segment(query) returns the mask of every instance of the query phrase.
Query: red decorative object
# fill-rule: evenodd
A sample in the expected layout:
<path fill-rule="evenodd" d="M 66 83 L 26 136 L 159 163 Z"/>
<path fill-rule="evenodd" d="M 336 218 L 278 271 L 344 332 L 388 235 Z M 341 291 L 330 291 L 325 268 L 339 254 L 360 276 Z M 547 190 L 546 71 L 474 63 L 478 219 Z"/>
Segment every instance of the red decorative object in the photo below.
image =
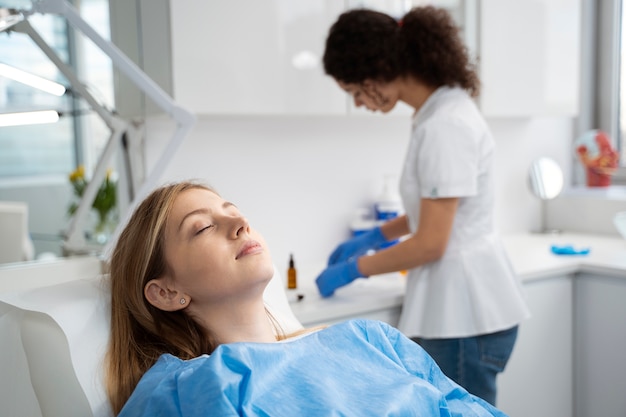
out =
<path fill-rule="evenodd" d="M 577 143 L 576 151 L 582 163 L 586 169 L 587 186 L 592 187 L 605 187 L 611 185 L 611 178 L 618 166 L 619 155 L 616 150 L 612 147 L 611 142 L 607 134 L 603 131 L 595 130 L 583 135 Z"/>

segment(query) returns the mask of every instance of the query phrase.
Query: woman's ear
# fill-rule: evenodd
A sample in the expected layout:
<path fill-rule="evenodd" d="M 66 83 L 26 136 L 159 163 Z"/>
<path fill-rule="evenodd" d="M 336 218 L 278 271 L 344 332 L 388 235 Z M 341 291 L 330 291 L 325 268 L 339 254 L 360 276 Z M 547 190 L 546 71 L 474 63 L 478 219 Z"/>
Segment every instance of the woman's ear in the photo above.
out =
<path fill-rule="evenodd" d="M 144 294 L 149 303 L 160 310 L 167 311 L 177 311 L 186 308 L 190 301 L 190 297 L 167 285 L 167 280 L 162 277 L 156 279 L 150 280 L 146 285 L 144 289 Z"/>

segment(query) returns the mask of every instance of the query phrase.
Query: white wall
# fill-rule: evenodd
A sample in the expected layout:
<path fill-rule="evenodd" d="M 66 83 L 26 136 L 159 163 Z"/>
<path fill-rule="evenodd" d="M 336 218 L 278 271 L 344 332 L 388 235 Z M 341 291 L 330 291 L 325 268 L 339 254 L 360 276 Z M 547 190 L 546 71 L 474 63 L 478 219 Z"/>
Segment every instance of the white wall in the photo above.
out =
<path fill-rule="evenodd" d="M 349 236 L 348 223 L 355 208 L 370 204 L 381 190 L 383 174 L 400 174 L 410 128 L 410 119 L 400 116 L 360 117 L 234 117 L 206 117 L 200 117 L 194 129 L 181 146 L 162 177 L 162 182 L 191 178 L 204 178 L 225 197 L 238 205 L 256 229 L 260 230 L 267 240 L 277 265 L 286 268 L 289 253 L 293 252 L 297 264 L 324 261 L 335 245 Z M 497 143 L 497 227 L 504 233 L 528 231 L 539 228 L 539 202 L 528 191 L 526 177 L 530 161 L 540 156 L 552 156 L 569 172 L 573 120 L 567 118 L 489 120 Z M 152 165 L 169 134 L 169 120 L 153 119 L 148 124 L 148 166 Z"/>
<path fill-rule="evenodd" d="M 250 219 L 253 226 L 261 231 L 268 242 L 277 265 L 286 267 L 289 253 L 293 251 L 297 265 L 323 262 L 335 245 L 348 236 L 348 223 L 356 208 L 370 205 L 381 189 L 383 174 L 400 172 L 410 125 L 409 119 L 403 116 L 355 117 L 330 116 L 302 117 L 245 117 L 241 116 L 217 117 L 201 116 L 192 132 L 185 140 L 161 177 L 161 182 L 191 178 L 203 178 L 228 199 L 236 203 Z M 573 120 L 568 118 L 488 119 L 497 143 L 496 171 L 497 177 L 496 225 L 503 234 L 537 230 L 540 226 L 540 202 L 528 192 L 526 175 L 529 165 L 538 156 L 551 156 L 563 167 L 568 185 L 573 157 L 570 144 L 573 137 Z M 69 199 L 69 189 L 65 179 L 39 187 L 18 184 L 0 185 L 0 199 L 29 202 L 30 229 L 34 234 L 37 253 L 48 251 L 60 253 L 59 240 L 47 238 L 58 233 L 67 221 L 65 213 Z M 621 190 L 621 197 L 609 199 L 602 197 L 567 193 L 548 205 L 548 226 L 568 231 L 618 235 L 611 221 L 613 213 L 626 209 L 626 191 Z M 148 166 L 154 163 L 173 126 L 169 118 L 154 118 L 147 123 Z M 47 239 L 36 239 L 43 234 Z"/>

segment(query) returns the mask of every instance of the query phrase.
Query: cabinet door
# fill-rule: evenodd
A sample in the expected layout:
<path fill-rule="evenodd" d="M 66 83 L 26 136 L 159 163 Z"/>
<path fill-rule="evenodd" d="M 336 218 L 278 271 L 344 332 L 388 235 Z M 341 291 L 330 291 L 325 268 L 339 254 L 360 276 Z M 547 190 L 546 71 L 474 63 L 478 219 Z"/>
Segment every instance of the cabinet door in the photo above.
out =
<path fill-rule="evenodd" d="M 294 114 L 308 115 L 351 114 L 360 115 L 372 113 L 355 108 L 352 101 L 322 69 L 321 59 L 328 30 L 339 14 L 348 8 L 359 7 L 371 7 L 394 15 L 403 14 L 412 7 L 424 2 L 417 0 L 299 0 L 278 0 L 268 1 L 248 0 L 213 2 L 200 2 L 188 0 L 170 1 L 173 95 L 180 105 L 198 114 L 255 114 L 259 115 Z M 475 0 L 436 0 L 435 4 L 449 8 L 462 27 L 464 34 L 475 33 Z M 410 115 L 414 109 L 400 102 L 392 114 Z M 474 44 L 473 35 L 469 46 Z"/>
<path fill-rule="evenodd" d="M 481 110 L 486 116 L 505 117 L 545 115 L 573 116 L 577 114 L 579 105 L 581 29 L 581 0 L 536 0 L 530 1 L 508 0 L 482 0 L 480 10 L 479 66 L 483 85 L 480 100 Z"/>
<path fill-rule="evenodd" d="M 575 358 L 576 370 L 576 409 L 578 417 L 607 416 L 624 416 L 626 412 L 626 386 L 623 379 L 626 374 L 626 361 L 624 357 L 626 350 L 626 277 L 613 277 L 582 274 L 576 280 L 576 354 Z"/>
<path fill-rule="evenodd" d="M 320 61 L 328 28 L 343 9 L 343 2 L 334 0 L 281 0 L 267 1 L 249 0 L 227 1 L 203 1 L 178 0 L 170 2 L 172 43 L 173 96 L 180 105 L 201 114 L 346 114 L 346 97 L 330 77 L 325 75 Z"/>
<path fill-rule="evenodd" d="M 343 322 L 347 320 L 358 319 L 376 320 L 381 321 L 396 327 L 398 324 L 401 312 L 401 306 L 370 311 L 354 315 L 339 316 L 330 320 L 312 321 L 302 321 L 302 323 L 305 328 L 314 327 L 320 325 L 329 325 Z"/>
<path fill-rule="evenodd" d="M 510 360 L 504 372 L 499 377 L 497 407 L 511 417 L 545 416 L 556 417 L 571 417 L 573 413 L 573 371 L 572 367 L 573 325 L 573 284 L 569 275 L 524 283 L 527 301 L 532 317 L 525 321 L 520 326 L 517 341 Z"/>

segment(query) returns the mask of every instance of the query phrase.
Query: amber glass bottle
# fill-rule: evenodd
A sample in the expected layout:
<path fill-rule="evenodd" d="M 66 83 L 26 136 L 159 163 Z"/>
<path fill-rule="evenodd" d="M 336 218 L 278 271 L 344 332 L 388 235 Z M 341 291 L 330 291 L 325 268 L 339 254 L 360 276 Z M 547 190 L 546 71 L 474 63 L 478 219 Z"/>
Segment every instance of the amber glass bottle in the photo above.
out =
<path fill-rule="evenodd" d="M 287 288 L 290 289 L 296 289 L 297 287 L 297 274 L 293 258 L 293 254 L 290 254 L 289 264 L 287 276 L 288 277 L 287 284 Z"/>

